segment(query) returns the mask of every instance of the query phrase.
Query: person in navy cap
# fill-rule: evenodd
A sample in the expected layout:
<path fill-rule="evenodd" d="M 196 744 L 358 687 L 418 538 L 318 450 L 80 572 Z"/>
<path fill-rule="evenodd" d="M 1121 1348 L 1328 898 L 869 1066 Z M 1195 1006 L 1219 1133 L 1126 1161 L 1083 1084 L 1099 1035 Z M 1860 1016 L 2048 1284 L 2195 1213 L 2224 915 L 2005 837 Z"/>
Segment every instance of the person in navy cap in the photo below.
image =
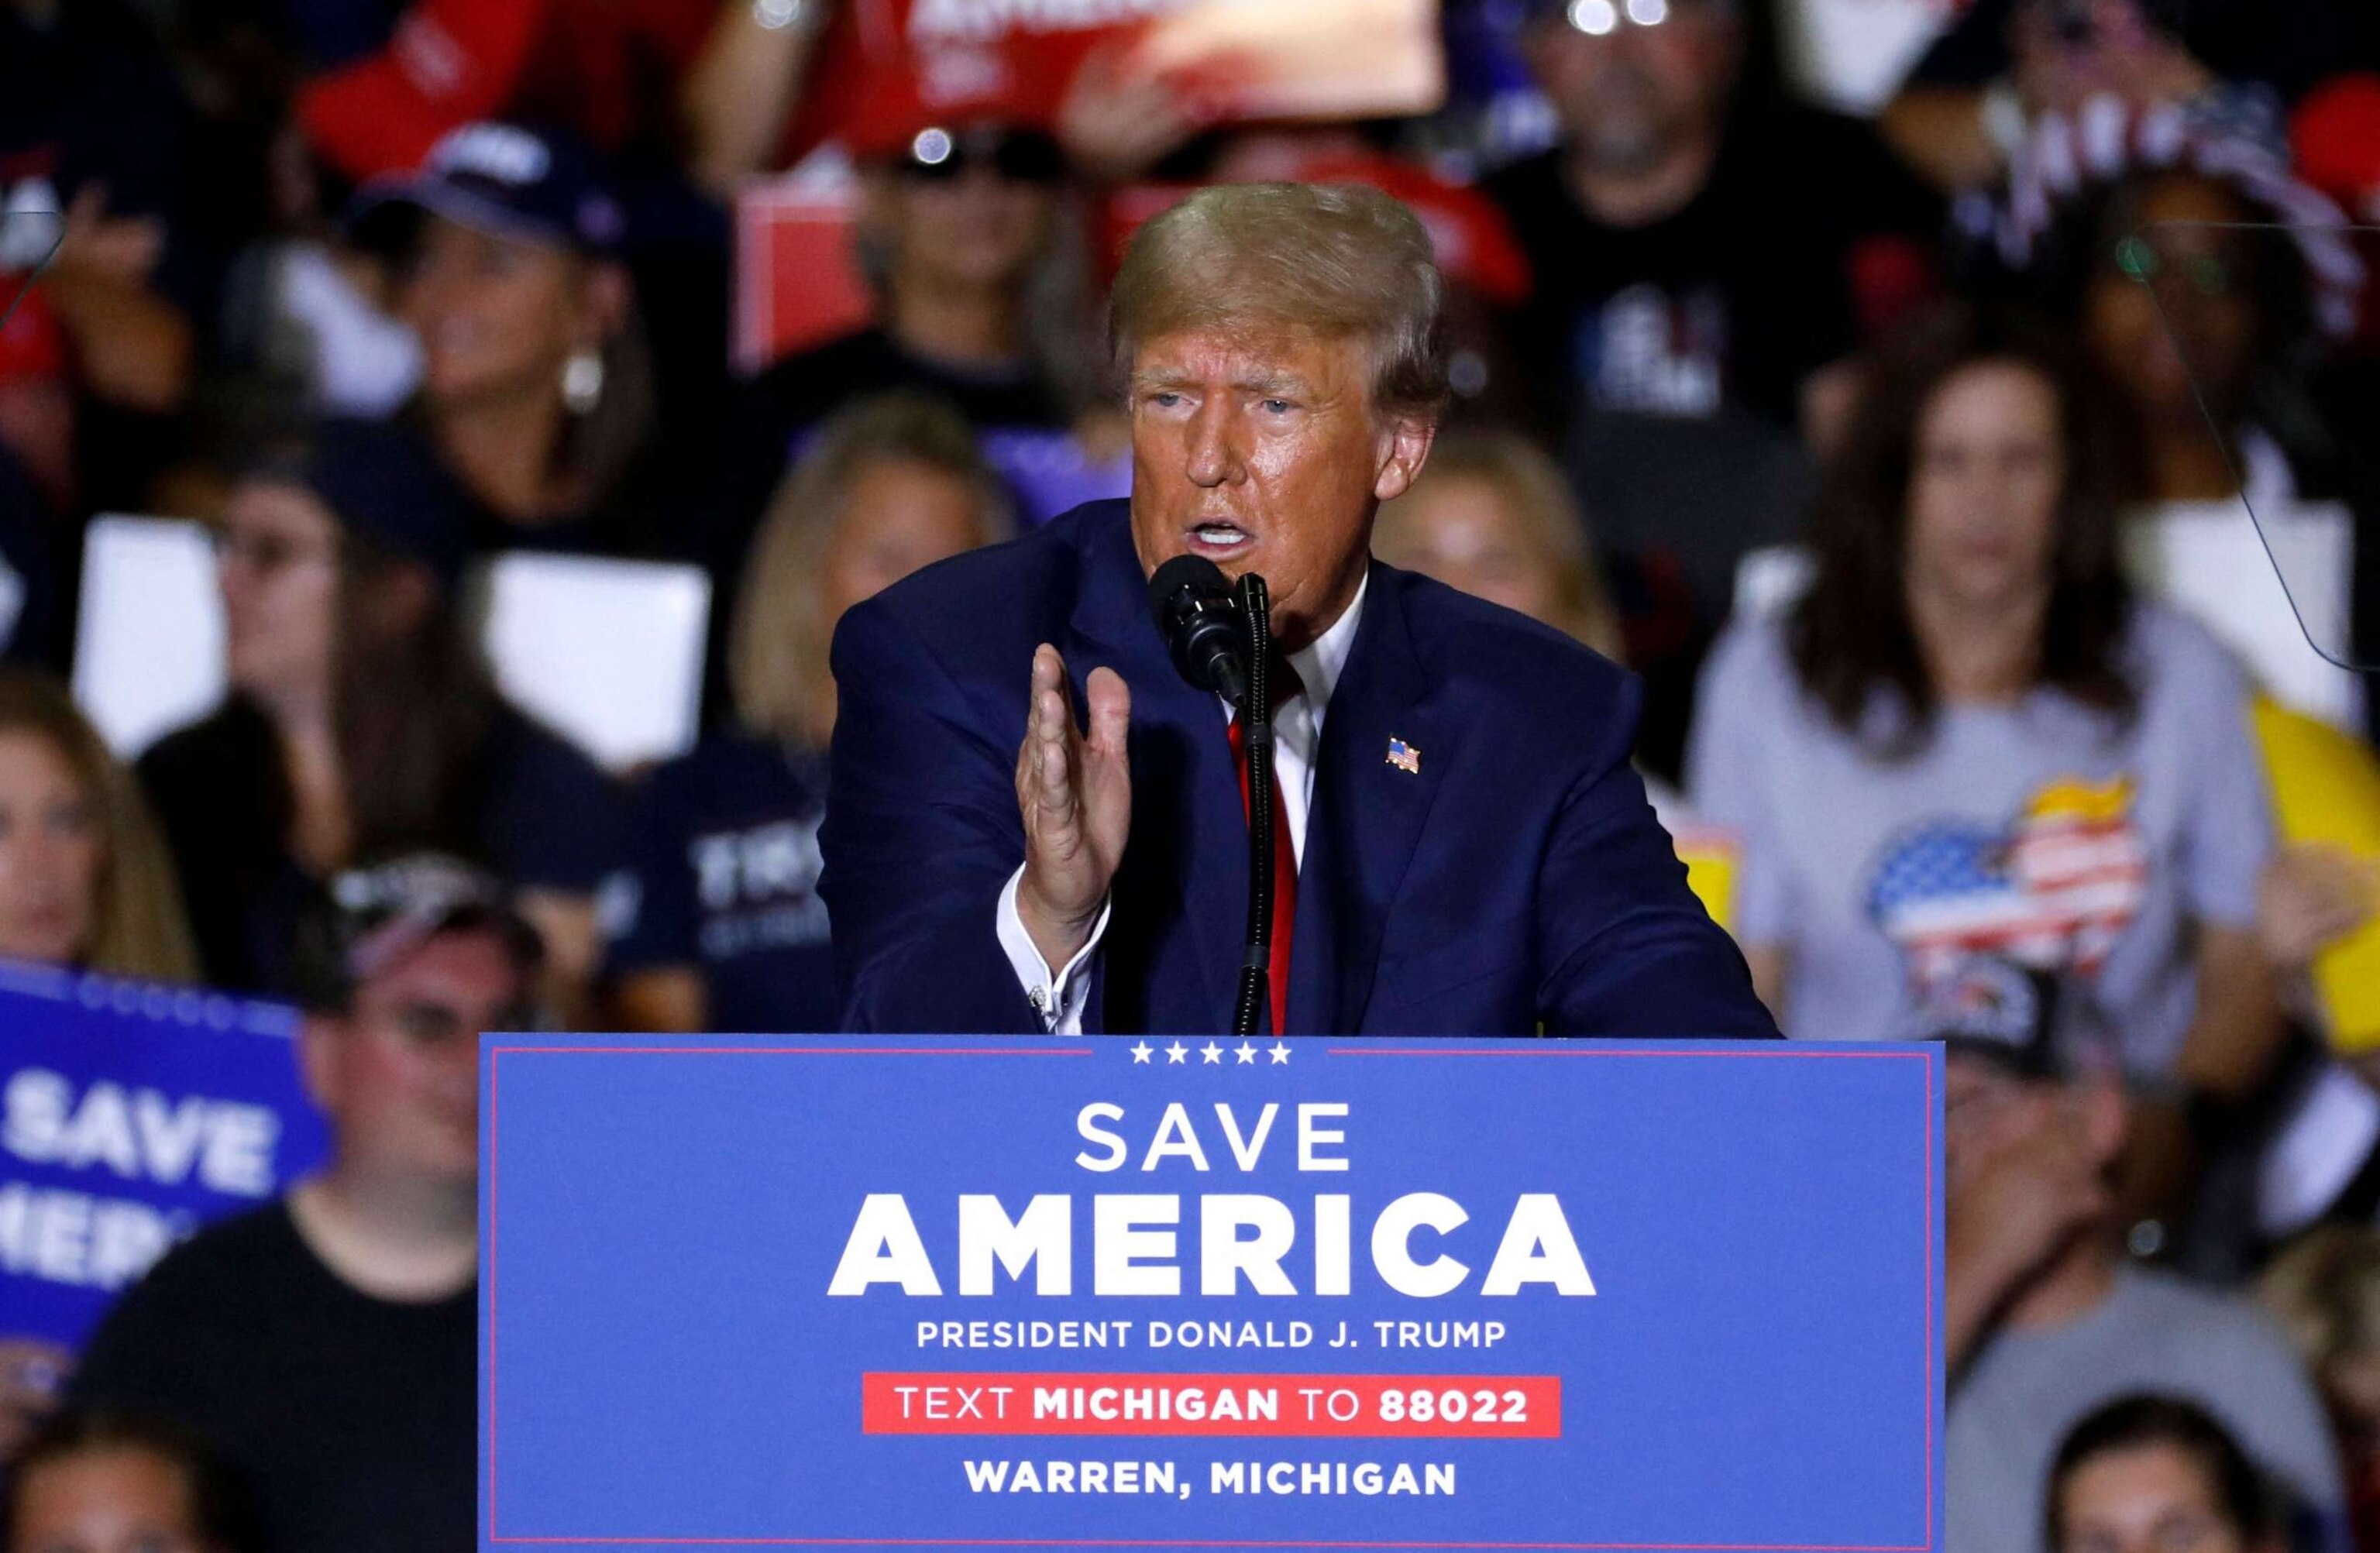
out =
<path fill-rule="evenodd" d="M 462 490 L 466 530 L 474 552 L 514 549 L 639 555 L 669 550 L 659 496 L 662 480 L 650 367 L 622 254 L 625 214 L 589 152 L 564 132 L 490 120 L 467 125 L 441 138 L 416 172 L 370 181 L 359 189 L 349 219 L 358 243 L 400 256 L 399 313 L 419 336 L 423 354 L 422 388 L 407 417 Z"/>
<path fill-rule="evenodd" d="M 341 420 L 267 443 L 234 486 L 216 533 L 229 693 L 214 712 L 159 741 L 138 765 L 185 881 L 204 968 L 211 982 L 236 989 L 285 990 L 293 926 L 322 880 L 358 857 L 402 846 L 434 846 L 482 862 L 519 891 L 521 908 L 546 938 L 552 992 L 566 1002 L 589 973 L 595 951 L 592 894 L 612 843 L 619 800 L 607 778 L 581 753 L 501 698 L 457 620 L 453 598 L 468 555 L 459 493 L 418 442 L 398 427 Z"/>

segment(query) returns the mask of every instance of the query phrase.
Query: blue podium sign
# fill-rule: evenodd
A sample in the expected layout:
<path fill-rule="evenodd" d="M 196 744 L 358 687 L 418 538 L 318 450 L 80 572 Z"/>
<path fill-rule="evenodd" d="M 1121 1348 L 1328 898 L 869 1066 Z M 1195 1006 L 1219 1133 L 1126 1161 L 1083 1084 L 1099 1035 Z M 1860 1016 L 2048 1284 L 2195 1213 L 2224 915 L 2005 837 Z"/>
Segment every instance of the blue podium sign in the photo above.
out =
<path fill-rule="evenodd" d="M 1922 1553 L 1940 1544 L 1940 1054 L 1925 1046 L 1633 1042 L 698 1037 L 507 1037 L 484 1040 L 481 1546 L 1508 1547 Z"/>

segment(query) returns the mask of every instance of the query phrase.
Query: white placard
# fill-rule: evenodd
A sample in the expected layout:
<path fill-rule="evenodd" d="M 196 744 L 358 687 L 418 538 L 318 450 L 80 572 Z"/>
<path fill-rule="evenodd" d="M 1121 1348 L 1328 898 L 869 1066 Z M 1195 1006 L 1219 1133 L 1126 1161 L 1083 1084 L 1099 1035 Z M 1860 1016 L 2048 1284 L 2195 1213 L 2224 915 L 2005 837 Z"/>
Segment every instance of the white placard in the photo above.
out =
<path fill-rule="evenodd" d="M 1898 91 L 1910 71 L 1962 7 L 1941 0 L 1783 0 L 1779 18 L 1787 73 L 1800 96 L 1840 112 L 1864 117 L 1874 115 Z"/>
<path fill-rule="evenodd" d="M 2125 567 L 2137 588 L 2172 603 L 2196 618 L 2242 660 L 2262 686 L 2284 706 L 2343 727 L 2357 726 L 2362 707 L 2360 676 L 2322 657 L 2313 642 L 2343 656 L 2348 647 L 2352 520 L 2346 509 L 2334 504 L 2266 504 L 2253 518 L 2240 501 L 2161 505 L 2128 520 L 2124 536 Z"/>
<path fill-rule="evenodd" d="M 698 733 L 710 585 L 699 566 L 516 552 L 496 556 L 478 581 L 486 622 L 482 639 L 499 686 L 516 705 L 571 737 L 604 766 L 616 771 L 671 758 L 690 748 Z"/>
<path fill-rule="evenodd" d="M 710 596 L 709 579 L 699 567 L 520 552 L 483 565 L 470 589 L 494 678 L 507 697 L 615 771 L 669 758 L 690 748 L 698 730 Z M 206 714 L 225 694 L 224 623 L 211 543 L 202 525 L 182 520 L 106 515 L 92 521 L 87 536 L 74 675 L 75 698 L 115 752 L 131 759 L 163 734 Z"/>
<path fill-rule="evenodd" d="M 74 697 L 113 750 L 128 760 L 166 732 L 202 716 L 221 699 L 225 683 L 225 626 L 211 541 L 203 526 L 183 520 L 105 514 L 90 522 L 85 540 L 73 679 Z"/>

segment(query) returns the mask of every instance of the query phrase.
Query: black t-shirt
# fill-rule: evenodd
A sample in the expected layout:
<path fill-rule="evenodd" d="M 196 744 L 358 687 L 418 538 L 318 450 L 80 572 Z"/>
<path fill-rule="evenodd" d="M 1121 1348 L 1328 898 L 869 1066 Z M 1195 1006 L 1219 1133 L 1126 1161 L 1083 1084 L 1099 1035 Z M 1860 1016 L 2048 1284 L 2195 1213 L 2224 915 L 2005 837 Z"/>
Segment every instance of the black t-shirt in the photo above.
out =
<path fill-rule="evenodd" d="M 469 549 L 478 557 L 515 552 L 650 561 L 700 561 L 701 536 L 679 476 L 660 443 L 650 440 L 633 456 L 600 499 L 577 510 L 527 524 L 505 516 L 464 489 L 461 504 Z"/>
<path fill-rule="evenodd" d="M 692 753 L 658 769 L 631 806 L 620 866 L 606 881 L 601 899 L 609 947 L 606 971 L 613 976 L 672 967 L 698 968 L 705 983 L 709 1028 L 739 1033 L 824 1033 L 839 1026 L 826 906 L 817 894 L 825 773 L 823 761 L 747 735 L 710 735 Z"/>
<path fill-rule="evenodd" d="M 208 717 L 165 736 L 140 758 L 136 770 L 174 852 L 208 981 L 230 990 L 285 991 L 288 955 L 297 922 L 320 888 L 287 848 L 291 802 L 273 727 L 255 704 L 236 696 Z M 450 807 L 469 827 L 460 834 L 419 840 L 478 861 L 512 885 L 591 895 L 615 846 L 621 798 L 610 779 L 574 746 L 508 706 L 500 706 L 477 758 L 461 778 L 466 789 Z"/>
<path fill-rule="evenodd" d="M 476 1292 L 470 1289 L 431 1304 L 401 1304 L 365 1296 L 340 1280 L 309 1250 L 282 1203 L 210 1226 L 168 1254 L 111 1311 L 89 1342 L 70 1390 L 77 1403 L 153 1410 L 199 1431 L 250 1478 L 276 1553 L 443 1553 L 475 1547 Z"/>
<path fill-rule="evenodd" d="M 1730 127 L 1703 190 L 1675 213 L 1641 226 L 1610 226 L 1582 208 L 1565 181 L 1559 148 L 1492 173 L 1482 186 L 1505 213 L 1533 268 L 1536 293 L 1513 319 L 1512 356 L 1535 394 L 1548 434 L 1567 430 L 1582 408 L 1704 419 L 1729 406 L 1746 408 L 1784 428 L 1797 421 L 1797 389 L 1808 372 L 1848 353 L 1860 337 L 1862 290 L 1923 266 L 1940 228 L 1940 205 L 1855 121 L 1810 109 L 1750 108 Z"/>
<path fill-rule="evenodd" d="M 2143 14 L 2178 38 L 2191 55 L 2216 75 L 2231 80 L 2263 82 L 2290 99 L 2352 62 L 2357 7 L 2369 7 L 2369 0 L 2139 0 Z M 1976 0 L 1920 60 L 1908 79 L 1915 85 L 1981 87 L 2007 73 L 2013 66 L 2008 29 L 2022 0 Z"/>

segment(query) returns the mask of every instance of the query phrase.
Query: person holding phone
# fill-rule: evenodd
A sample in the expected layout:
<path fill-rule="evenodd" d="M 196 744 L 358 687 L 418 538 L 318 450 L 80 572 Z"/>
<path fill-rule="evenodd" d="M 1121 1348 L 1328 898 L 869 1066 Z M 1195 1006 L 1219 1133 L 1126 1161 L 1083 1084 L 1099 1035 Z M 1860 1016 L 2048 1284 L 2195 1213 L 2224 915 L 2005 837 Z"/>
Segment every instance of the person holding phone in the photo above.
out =
<path fill-rule="evenodd" d="M 2353 7 L 2345 0 L 2299 0 L 2286 6 L 2244 0 L 1977 0 L 1922 59 L 1877 119 L 1877 130 L 1906 162 L 1945 190 L 1979 187 L 1996 182 L 2035 126 L 2046 116 L 2078 117 L 2094 100 L 2108 100 L 2133 115 L 2159 104 L 2190 103 L 2223 82 L 2252 83 L 2289 103 L 2349 58 Z"/>

